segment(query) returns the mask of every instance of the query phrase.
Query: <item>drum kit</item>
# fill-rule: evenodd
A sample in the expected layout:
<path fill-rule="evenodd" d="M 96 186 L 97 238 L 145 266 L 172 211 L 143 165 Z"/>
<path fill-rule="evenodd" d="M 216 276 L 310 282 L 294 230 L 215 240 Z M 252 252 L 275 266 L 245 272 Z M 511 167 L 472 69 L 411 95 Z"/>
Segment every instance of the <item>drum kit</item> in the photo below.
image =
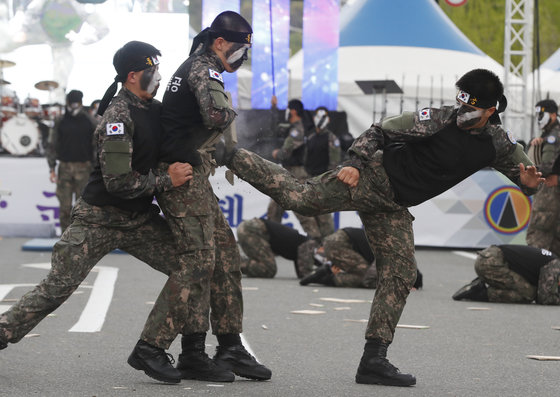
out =
<path fill-rule="evenodd" d="M 33 154 L 41 154 L 44 152 L 45 138 L 41 133 L 41 129 L 48 131 L 48 126 L 54 125 L 54 120 L 61 112 L 61 107 L 58 105 L 41 105 L 38 99 L 30 97 L 26 98 L 22 104 L 16 94 L 5 94 L 3 88 L 11 83 L 3 78 L 3 69 L 15 66 L 14 62 L 6 60 L 0 60 L 0 91 L 1 97 L 0 114 L 1 118 L 0 125 L 0 139 L 1 149 L 13 155 L 22 156 Z M 54 81 L 46 80 L 35 83 L 35 88 L 39 90 L 51 92 L 60 85 Z"/>

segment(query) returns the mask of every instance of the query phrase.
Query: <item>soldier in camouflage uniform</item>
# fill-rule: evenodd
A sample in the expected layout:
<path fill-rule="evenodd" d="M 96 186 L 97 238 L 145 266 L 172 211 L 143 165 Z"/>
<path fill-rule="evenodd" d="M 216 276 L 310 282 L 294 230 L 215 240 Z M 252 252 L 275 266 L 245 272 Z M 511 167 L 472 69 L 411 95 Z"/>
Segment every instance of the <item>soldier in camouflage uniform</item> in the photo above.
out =
<path fill-rule="evenodd" d="M 347 227 L 336 231 L 323 239 L 322 246 L 311 253 L 320 265 L 314 272 L 300 280 L 300 285 L 307 285 L 313 283 L 339 287 L 366 288 L 375 289 L 377 285 L 377 273 L 374 254 L 369 245 L 364 230 L 360 228 Z M 413 288 L 418 289 L 422 287 L 423 276 L 417 269 L 417 276 Z M 306 261 L 305 254 L 310 254 L 306 252 L 301 260 Z"/>
<path fill-rule="evenodd" d="M 72 222 L 53 248 L 51 269 L 46 278 L 33 290 L 24 295 L 19 301 L 0 317 L 0 348 L 19 341 L 46 316 L 57 308 L 75 291 L 91 270 L 102 257 L 118 248 L 145 262 L 155 269 L 169 276 L 149 315 L 139 341 L 128 359 L 129 364 L 157 380 L 172 383 L 180 383 L 181 375 L 172 365 L 165 351 L 177 336 L 186 321 L 188 297 L 191 283 L 197 286 L 190 267 L 180 267 L 175 258 L 177 251 L 171 232 L 156 206 L 152 204 L 154 192 L 168 190 L 184 184 L 192 177 L 192 167 L 188 164 L 175 163 L 162 173 L 154 169 L 157 164 L 157 143 L 160 132 L 159 115 L 162 104 L 152 99 L 159 85 L 160 77 L 157 64 L 158 49 L 146 43 L 134 41 L 128 43 L 116 52 L 113 62 L 118 74 L 105 96 L 99 110 L 103 117 L 95 132 L 98 154 L 90 179 L 72 213 Z M 118 81 L 124 85 L 107 110 L 109 102 L 117 90 Z"/>
<path fill-rule="evenodd" d="M 303 121 L 304 107 L 303 103 L 297 99 L 293 99 L 288 102 L 288 106 L 286 110 L 287 119 L 289 122 L 288 134 L 283 143 L 282 147 L 273 151 L 272 155 L 275 160 L 281 161 L 282 165 L 293 175 L 300 180 L 304 180 L 310 176 L 307 172 L 305 166 L 306 152 L 307 148 L 306 143 L 307 139 Z M 310 237 L 318 240 L 334 231 L 334 225 L 331 214 L 327 214 L 311 217 L 304 216 L 295 212 L 293 212 L 304 230 Z M 267 218 L 280 224 L 285 210 L 273 200 L 271 200 L 267 209 Z"/>
<path fill-rule="evenodd" d="M 59 214 L 61 231 L 64 232 L 70 223 L 70 215 L 73 203 L 79 198 L 88 180 L 92 167 L 92 162 L 94 155 L 93 134 L 96 127 L 96 122 L 82 106 L 83 92 L 76 90 L 71 90 L 66 97 L 66 112 L 56 120 L 54 127 L 50 130 L 46 154 L 50 172 L 50 181 L 57 184 L 56 195 L 59 201 Z M 55 171 L 57 160 L 59 160 L 57 176 Z"/>
<path fill-rule="evenodd" d="M 222 162 L 242 178 L 286 208 L 309 216 L 336 211 L 358 211 L 376 258 L 378 283 L 366 332 L 366 345 L 356 376 L 356 382 L 404 386 L 416 384 L 413 375 L 400 373 L 386 358 L 387 348 L 392 341 L 395 329 L 416 276 L 412 222 L 413 218 L 407 208 L 421 203 L 445 191 L 481 169 L 490 166 L 501 172 L 529 194 L 544 180 L 512 136 L 500 128 L 498 112 L 503 111 L 506 103 L 501 82 L 495 74 L 482 68 L 468 72 L 458 80 L 457 107 L 428 108 L 388 118 L 366 130 L 353 144 L 349 150 L 350 158 L 343 166 L 302 183 L 279 166 L 243 149 L 227 151 Z"/>
<path fill-rule="evenodd" d="M 189 319 L 182 333 L 182 351 L 177 366 L 185 379 L 232 382 L 236 375 L 259 380 L 271 379 L 271 371 L 260 363 L 246 351 L 241 342 L 243 307 L 239 251 L 232 231 L 219 206 L 208 177 L 212 173 L 215 162 L 211 154 L 220 138 L 237 116 L 228 102 L 221 73 L 225 71 L 235 72 L 247 58 L 247 52 L 251 45 L 252 28 L 241 15 L 227 10 L 217 16 L 210 26 L 194 38 L 190 56 L 177 70 L 171 78 L 163 98 L 162 125 L 164 133 L 160 148 L 160 161 L 164 170 L 169 163 L 178 161 L 193 164 L 193 178 L 189 184 L 157 194 L 157 199 L 171 228 L 179 248 L 178 259 L 181 266 L 191 267 L 202 287 L 192 292 L 189 302 Z M 212 361 L 205 352 L 205 340 L 208 329 L 210 306 L 212 329 L 217 336 L 219 345 Z"/>
<path fill-rule="evenodd" d="M 475 263 L 475 270 L 478 276 L 474 280 L 457 291 L 453 296 L 453 300 L 467 300 L 491 302 L 516 303 L 530 303 L 534 301 L 539 304 L 548 305 L 560 305 L 560 258 L 548 250 L 534 247 L 518 245 L 493 245 L 478 253 Z"/>
<path fill-rule="evenodd" d="M 542 135 L 532 141 L 529 149 L 529 153 L 539 170 L 546 179 L 545 184 L 541 185 L 533 198 L 531 216 L 527 232 L 527 244 L 532 246 L 546 249 L 560 256 L 560 187 L 558 183 L 560 175 L 560 123 L 557 116 L 558 106 L 553 100 L 547 99 L 537 103 L 536 107 L 538 124 L 542 131 Z"/>
<path fill-rule="evenodd" d="M 294 266 L 298 278 L 304 277 L 312 272 L 314 265 L 313 253 L 315 249 L 319 247 L 319 243 L 315 240 L 301 234 L 295 229 L 267 219 L 255 218 L 241 222 L 238 226 L 237 231 L 238 242 L 246 256 L 241 258 L 241 270 L 243 274 L 249 277 L 273 278 L 277 272 L 276 256 L 280 256 L 286 259 L 294 261 Z"/>

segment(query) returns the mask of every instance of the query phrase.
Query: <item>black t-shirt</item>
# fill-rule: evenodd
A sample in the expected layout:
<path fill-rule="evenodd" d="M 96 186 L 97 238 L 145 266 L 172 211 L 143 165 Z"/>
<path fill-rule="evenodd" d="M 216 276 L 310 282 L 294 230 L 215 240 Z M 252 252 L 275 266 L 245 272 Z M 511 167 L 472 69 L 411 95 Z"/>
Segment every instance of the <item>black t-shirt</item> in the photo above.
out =
<path fill-rule="evenodd" d="M 375 260 L 374 254 L 367 240 L 366 235 L 364 230 L 360 228 L 352 228 L 348 227 L 342 229 L 349 237 L 353 247 L 354 251 L 356 251 L 370 263 L 371 263 Z"/>
<path fill-rule="evenodd" d="M 481 169 L 490 165 L 496 156 L 496 152 L 490 135 L 484 133 L 475 135 L 459 129 L 454 121 L 430 137 L 419 141 L 400 143 L 392 143 L 384 147 L 383 164 L 395 194 L 395 202 L 404 206 L 412 206 L 417 205 L 442 193 Z"/>
<path fill-rule="evenodd" d="M 287 259 L 295 261 L 297 258 L 298 246 L 308 240 L 308 237 L 304 236 L 294 229 L 276 222 L 267 219 L 263 219 L 270 237 L 270 243 L 273 254 L 281 256 Z"/>
<path fill-rule="evenodd" d="M 80 111 L 77 115 L 73 115 L 69 112 L 65 113 L 58 125 L 57 130 L 58 134 L 56 151 L 57 157 L 60 161 L 67 162 L 83 162 L 92 161 L 93 157 L 93 136 L 96 126 L 92 120 L 85 111 Z"/>
<path fill-rule="evenodd" d="M 314 132 L 306 138 L 306 147 L 305 170 L 312 176 L 320 175 L 328 170 L 329 166 L 329 133 L 327 131 L 322 133 L 316 133 Z"/>
<path fill-rule="evenodd" d="M 505 259 L 508 264 L 509 268 L 523 277 L 533 285 L 538 285 L 539 274 L 542 267 L 552 260 L 558 258 L 556 255 L 549 251 L 544 249 L 534 247 L 519 245 L 501 245 L 497 246 L 502 250 Z"/>

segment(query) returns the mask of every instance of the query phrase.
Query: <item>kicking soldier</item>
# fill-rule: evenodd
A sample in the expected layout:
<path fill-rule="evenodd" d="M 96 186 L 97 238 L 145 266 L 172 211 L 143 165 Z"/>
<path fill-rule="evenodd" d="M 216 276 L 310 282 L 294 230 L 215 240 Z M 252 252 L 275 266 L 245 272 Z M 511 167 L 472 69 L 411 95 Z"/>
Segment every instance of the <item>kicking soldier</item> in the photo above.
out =
<path fill-rule="evenodd" d="M 303 182 L 299 181 L 281 167 L 243 149 L 227 151 L 219 163 L 224 163 L 240 177 L 275 200 L 283 207 L 310 216 L 328 212 L 357 210 L 376 258 L 378 283 L 366 332 L 366 343 L 355 380 L 359 383 L 407 386 L 416 384 L 415 376 L 402 373 L 386 359 L 386 355 L 408 295 L 416 280 L 416 267 L 414 256 L 413 218 L 407 208 L 421 203 L 447 190 L 481 169 L 490 166 L 503 173 L 529 196 L 544 180 L 512 136 L 501 128 L 498 113 L 505 109 L 507 102 L 503 94 L 503 84 L 493 72 L 476 68 L 462 76 L 456 84 L 458 90 L 456 107 L 428 108 L 388 118 L 371 127 L 355 140 L 349 151 L 350 158 L 343 166 Z"/>

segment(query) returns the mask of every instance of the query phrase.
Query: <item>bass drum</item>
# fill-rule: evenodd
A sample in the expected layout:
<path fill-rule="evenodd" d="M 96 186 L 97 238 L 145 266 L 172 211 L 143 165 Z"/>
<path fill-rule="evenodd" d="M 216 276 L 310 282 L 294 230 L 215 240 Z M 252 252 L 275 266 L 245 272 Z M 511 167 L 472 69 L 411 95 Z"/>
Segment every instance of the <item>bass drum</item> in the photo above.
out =
<path fill-rule="evenodd" d="M 30 119 L 24 114 L 18 114 L 4 122 L 4 123 L 0 131 L 0 141 L 3 148 L 11 154 L 21 156 L 29 154 L 38 148 L 39 140 L 39 130 L 36 122 Z"/>

